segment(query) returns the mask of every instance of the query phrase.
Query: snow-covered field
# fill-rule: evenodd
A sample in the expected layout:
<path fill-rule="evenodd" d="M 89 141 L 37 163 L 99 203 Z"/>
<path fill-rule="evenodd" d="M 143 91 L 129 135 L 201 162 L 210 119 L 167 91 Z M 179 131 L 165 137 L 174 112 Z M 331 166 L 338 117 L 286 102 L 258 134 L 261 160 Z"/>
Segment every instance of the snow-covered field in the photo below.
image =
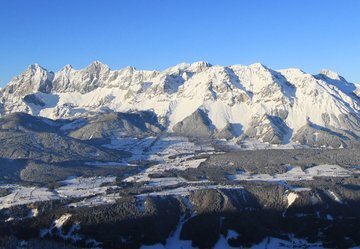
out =
<path fill-rule="evenodd" d="M 8 208 L 12 206 L 28 204 L 37 202 L 53 200 L 63 198 L 82 198 L 97 195 L 104 195 L 107 189 L 117 187 L 115 186 L 101 186 L 101 184 L 106 183 L 111 183 L 115 181 L 115 177 L 94 177 L 86 178 L 80 177 L 78 178 L 73 178 L 60 182 L 60 183 L 64 185 L 52 191 L 46 188 L 31 187 L 27 187 L 19 185 L 0 185 L 1 188 L 7 189 L 11 191 L 11 194 L 1 197 L 0 198 L 0 209 Z"/>
<path fill-rule="evenodd" d="M 255 150 L 276 149 L 294 149 L 309 148 L 309 146 L 300 144 L 300 143 L 295 142 L 291 141 L 289 143 L 281 144 L 273 144 L 266 142 L 261 142 L 258 140 L 249 138 L 244 140 L 239 143 L 237 138 L 233 138 L 235 139 L 227 140 L 221 140 L 217 141 L 217 144 L 225 146 L 232 150 L 236 151 L 237 150 Z"/>
<path fill-rule="evenodd" d="M 109 187 L 110 186 L 101 186 L 102 184 L 107 183 L 111 183 L 115 182 L 116 177 L 91 177 L 87 178 L 80 177 L 76 178 L 73 178 L 60 182 L 65 185 L 54 190 L 60 197 L 65 198 L 73 197 L 78 198 L 90 196 L 98 194 L 104 194 Z"/>
<path fill-rule="evenodd" d="M 345 169 L 337 165 L 331 165 L 323 164 L 325 165 L 320 165 L 308 168 L 304 170 L 300 167 L 289 167 L 289 169 L 286 173 L 272 175 L 266 174 L 252 174 L 249 172 L 240 172 L 234 175 L 229 175 L 228 178 L 232 180 L 243 181 L 272 181 L 276 182 L 289 181 L 306 181 L 313 180 L 317 177 L 347 177 L 353 174 L 358 173 L 351 169 Z"/>
<path fill-rule="evenodd" d="M 142 160 L 165 161 L 170 157 L 178 155 L 187 154 L 195 154 L 195 152 L 205 152 L 208 154 L 214 153 L 214 148 L 207 144 L 203 145 L 190 142 L 188 138 L 184 137 L 170 136 L 165 136 L 163 137 L 149 137 L 141 139 L 134 138 L 130 138 L 112 139 L 110 144 L 103 145 L 103 147 L 120 150 L 130 151 L 132 155 L 129 161 L 134 160 Z"/>
<path fill-rule="evenodd" d="M 138 174 L 129 177 L 123 180 L 126 182 L 142 182 L 149 181 L 152 179 L 148 176 L 151 174 L 157 173 L 161 173 L 165 171 L 173 169 L 176 170 L 184 170 L 188 168 L 197 168 L 202 162 L 206 161 L 206 158 L 196 159 L 192 159 L 192 156 L 184 156 L 184 157 L 172 159 L 168 159 L 166 162 L 155 165 L 148 168 Z"/>
<path fill-rule="evenodd" d="M 8 208 L 12 206 L 18 205 L 22 205 L 41 201 L 46 201 L 54 199 L 58 199 L 60 197 L 55 193 L 50 191 L 46 188 L 29 187 L 25 187 L 18 185 L 0 185 L 0 187 L 6 189 L 10 189 L 11 193 L 8 195 L 1 197 L 0 198 L 0 210 L 4 208 Z"/>
<path fill-rule="evenodd" d="M 121 197 L 115 194 L 108 195 L 100 194 L 98 195 L 93 197 L 87 198 L 78 202 L 74 202 L 67 205 L 70 207 L 75 207 L 73 208 L 82 207 L 92 207 L 101 205 L 112 204 L 116 202 L 116 200 L 121 198 Z"/>
<path fill-rule="evenodd" d="M 206 158 L 196 158 L 193 156 L 210 155 L 215 153 L 214 148 L 208 145 L 200 145 L 189 141 L 188 138 L 180 137 L 164 137 L 162 138 L 149 138 L 137 140 L 138 139 L 129 139 L 132 141 L 113 140 L 112 145 L 106 145 L 106 147 L 115 149 L 126 150 L 130 150 L 134 153 L 130 160 L 149 160 L 156 161 L 159 163 L 153 166 L 152 166 L 137 174 L 124 179 L 125 182 L 144 182 L 150 180 L 149 174 L 160 173 L 171 169 L 178 170 L 185 170 L 189 168 L 197 168 L 202 162 L 206 161 Z"/>

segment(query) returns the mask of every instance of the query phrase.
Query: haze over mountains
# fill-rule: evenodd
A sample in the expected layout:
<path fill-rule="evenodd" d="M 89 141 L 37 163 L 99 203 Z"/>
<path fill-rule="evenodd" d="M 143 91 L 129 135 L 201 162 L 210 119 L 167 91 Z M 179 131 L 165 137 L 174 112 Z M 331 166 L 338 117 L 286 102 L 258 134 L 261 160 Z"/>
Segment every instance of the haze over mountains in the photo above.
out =
<path fill-rule="evenodd" d="M 138 122 L 143 122 L 141 131 L 162 132 L 174 133 L 187 136 L 238 139 L 253 138 L 263 142 L 282 144 L 292 142 L 317 146 L 345 147 L 360 137 L 360 88 L 333 72 L 324 70 L 315 76 L 294 68 L 276 71 L 258 63 L 249 66 L 235 65 L 226 67 L 214 66 L 205 62 L 198 62 L 190 64 L 183 63 L 162 71 L 144 71 L 129 67 L 114 71 L 97 60 L 84 69 L 76 70 L 69 65 L 54 73 L 36 64 L 30 66 L 0 91 L 1 115 L 17 112 L 23 112 L 52 119 L 69 119 L 73 120 L 86 117 L 87 122 L 77 122 L 77 128 L 83 128 L 76 134 L 84 139 L 92 137 L 97 134 L 91 134 L 99 116 L 108 115 L 100 123 L 108 122 L 111 131 L 101 128 L 98 132 L 107 136 L 132 135 L 136 132 L 131 128 L 123 130 L 114 124 L 120 119 L 133 123 L 128 119 L 139 118 Z M 128 114 L 114 115 L 105 114 L 114 111 Z"/>

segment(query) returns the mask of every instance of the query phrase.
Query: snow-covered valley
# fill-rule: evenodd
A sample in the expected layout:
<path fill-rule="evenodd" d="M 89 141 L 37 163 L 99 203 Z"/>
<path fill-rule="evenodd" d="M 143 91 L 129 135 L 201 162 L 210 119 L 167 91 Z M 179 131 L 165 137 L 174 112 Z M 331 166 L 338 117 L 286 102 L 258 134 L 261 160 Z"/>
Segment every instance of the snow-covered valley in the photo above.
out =
<path fill-rule="evenodd" d="M 242 150 L 243 155 L 229 144 L 231 152 L 219 151 L 213 143 L 195 142 L 183 137 L 166 137 L 113 140 L 101 146 L 121 151 L 127 149 L 133 151 L 132 155 L 117 162 L 83 162 L 96 171 L 98 167 L 129 169 L 119 175 L 87 176 L 69 176 L 48 187 L 43 184 L 34 184 L 27 182 L 21 182 L 14 184 L 0 184 L 1 195 L 0 200 L 0 221 L 6 226 L 15 226 L 24 222 L 46 220 L 41 226 L 36 228 L 43 239 L 59 238 L 71 244 L 82 244 L 86 247 L 108 248 L 112 245 L 90 227 L 95 218 L 102 222 L 119 222 L 123 228 L 118 234 L 122 234 L 121 245 L 136 245 L 140 248 L 176 248 L 180 245 L 184 248 L 206 248 L 211 241 L 211 248 L 239 248 L 242 243 L 241 237 L 245 230 L 231 223 L 239 217 L 250 217 L 254 214 L 268 216 L 267 212 L 275 212 L 269 219 L 280 219 L 298 224 L 305 216 L 309 223 L 302 224 L 306 227 L 311 226 L 313 221 L 324 223 L 319 229 L 325 233 L 324 239 L 312 240 L 310 234 L 305 236 L 293 231 L 287 234 L 266 233 L 249 242 L 250 248 L 263 248 L 274 247 L 291 248 L 295 245 L 308 248 L 326 248 L 328 237 L 327 232 L 321 229 L 332 226 L 332 222 L 339 222 L 359 214 L 355 210 L 360 197 L 357 191 L 360 172 L 358 168 L 360 158 L 354 156 L 353 161 L 348 161 L 354 150 L 314 149 L 307 148 L 293 149 Z M 152 215 L 158 224 L 163 228 L 169 226 L 168 222 L 173 222 L 168 231 L 157 239 L 138 239 L 136 243 L 126 235 L 130 225 L 127 220 L 130 215 L 136 217 L 136 224 L 146 224 L 145 217 Z M 229 231 L 217 233 L 212 240 L 202 240 L 203 233 L 213 232 L 209 227 L 205 228 L 203 219 L 209 219 Z M 245 157 L 249 152 L 254 153 L 251 157 L 262 165 L 260 158 L 265 157 L 274 161 L 274 165 L 255 168 L 248 168 Z M 339 164 L 330 164 L 329 154 L 335 154 Z M 355 235 L 349 234 L 348 244 L 357 245 Z M 310 156 L 317 165 L 305 166 Z M 140 228 L 139 232 L 152 234 L 148 228 Z M 160 218 L 168 212 L 173 218 Z M 197 239 L 191 235 L 196 230 L 199 234 Z M 293 163 L 294 154 L 297 158 L 297 164 Z M 106 216 L 108 212 L 112 213 L 112 218 Z M 282 153 L 289 156 L 278 156 Z M 317 159 L 311 153 L 318 155 Z"/>

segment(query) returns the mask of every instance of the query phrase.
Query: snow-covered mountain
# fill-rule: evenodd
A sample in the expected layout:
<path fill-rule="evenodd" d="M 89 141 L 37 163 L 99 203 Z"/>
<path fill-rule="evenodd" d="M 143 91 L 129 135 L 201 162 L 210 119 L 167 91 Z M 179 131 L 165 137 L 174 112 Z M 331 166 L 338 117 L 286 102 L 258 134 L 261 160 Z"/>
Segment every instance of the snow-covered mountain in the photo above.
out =
<path fill-rule="evenodd" d="M 357 140 L 360 135 L 360 90 L 356 85 L 348 82 L 336 73 L 325 70 L 314 76 L 297 69 L 273 70 L 259 63 L 248 66 L 236 65 L 226 67 L 220 66 L 213 66 L 205 62 L 198 62 L 190 64 L 180 64 L 162 71 L 144 71 L 129 67 L 118 70 L 111 70 L 106 64 L 96 61 L 84 69 L 76 70 L 69 65 L 55 73 L 47 70 L 36 64 L 30 66 L 20 75 L 14 78 L 7 86 L 0 90 L 1 115 L 17 112 L 24 112 L 53 119 L 82 117 L 110 111 L 125 112 L 152 111 L 166 131 L 188 135 L 215 136 L 219 138 L 248 137 L 271 143 L 286 143 L 291 141 L 315 145 L 328 145 L 339 147 L 347 140 Z M 335 143 L 334 136 L 339 140 Z"/>

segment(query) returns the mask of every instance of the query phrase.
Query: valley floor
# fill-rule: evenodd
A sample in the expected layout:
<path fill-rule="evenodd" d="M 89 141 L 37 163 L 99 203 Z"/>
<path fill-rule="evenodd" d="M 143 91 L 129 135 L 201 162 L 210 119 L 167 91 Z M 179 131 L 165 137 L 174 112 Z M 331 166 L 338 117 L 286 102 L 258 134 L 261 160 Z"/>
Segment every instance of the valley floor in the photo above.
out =
<path fill-rule="evenodd" d="M 247 142 L 246 146 L 223 142 L 193 141 L 183 137 L 165 137 L 133 138 L 111 141 L 101 146 L 108 149 L 131 152 L 130 156 L 118 161 L 87 161 L 70 169 L 65 165 L 44 166 L 33 163 L 22 171 L 20 180 L 0 183 L 0 246 L 27 248 L 36 245 L 40 248 L 43 244 L 52 241 L 54 246 L 78 247 L 97 248 L 235 248 L 243 247 L 258 248 L 344 248 L 360 246 L 360 154 L 358 148 L 338 149 L 313 149 L 290 144 L 285 147 Z"/>

